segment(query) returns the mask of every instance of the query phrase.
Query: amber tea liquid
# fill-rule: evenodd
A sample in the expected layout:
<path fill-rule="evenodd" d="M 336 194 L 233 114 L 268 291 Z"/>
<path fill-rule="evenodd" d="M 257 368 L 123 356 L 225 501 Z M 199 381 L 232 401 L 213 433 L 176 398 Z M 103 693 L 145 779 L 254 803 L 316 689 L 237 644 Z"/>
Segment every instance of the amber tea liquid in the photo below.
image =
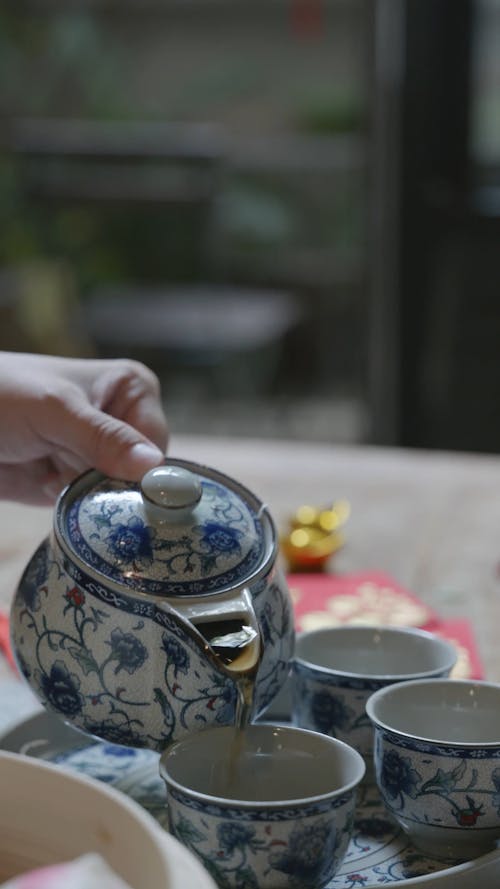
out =
<path fill-rule="evenodd" d="M 223 663 L 226 669 L 232 674 L 237 690 L 237 699 L 235 721 L 235 736 L 230 750 L 227 774 L 227 787 L 218 786 L 218 793 L 229 797 L 234 796 L 234 789 L 238 770 L 242 765 L 243 759 L 242 755 L 245 729 L 250 721 L 254 699 L 256 678 L 261 652 L 259 635 L 255 630 L 236 621 L 227 621 L 220 625 L 211 624 L 210 646 Z"/>

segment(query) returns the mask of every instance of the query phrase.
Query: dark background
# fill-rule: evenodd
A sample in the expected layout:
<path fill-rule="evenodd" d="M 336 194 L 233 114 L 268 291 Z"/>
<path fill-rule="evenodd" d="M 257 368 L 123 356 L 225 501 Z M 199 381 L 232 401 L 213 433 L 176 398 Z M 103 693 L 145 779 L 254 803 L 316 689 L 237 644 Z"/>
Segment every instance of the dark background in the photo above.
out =
<path fill-rule="evenodd" d="M 500 448 L 500 237 L 500 0 L 148 0 L 25 0 L 0 6 L 0 348 L 77 355 L 128 355 L 148 362 L 161 377 L 167 413 L 175 431 L 299 438 L 497 452 Z"/>

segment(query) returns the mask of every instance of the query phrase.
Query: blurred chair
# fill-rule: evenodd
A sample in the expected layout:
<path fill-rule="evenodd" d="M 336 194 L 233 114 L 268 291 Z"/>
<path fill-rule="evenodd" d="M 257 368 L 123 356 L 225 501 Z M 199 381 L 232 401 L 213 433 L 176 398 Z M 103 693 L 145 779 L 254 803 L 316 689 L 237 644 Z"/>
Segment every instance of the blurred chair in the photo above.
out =
<path fill-rule="evenodd" d="M 215 209 L 221 192 L 226 164 L 226 145 L 223 131 L 214 125 L 43 120 L 14 122 L 4 138 L 8 150 L 17 160 L 22 184 L 29 200 L 47 208 L 91 208 L 99 217 L 101 228 L 94 238 L 106 238 L 106 225 L 115 225 L 115 242 L 124 228 L 133 237 L 122 247 L 121 270 L 102 275 L 86 288 L 84 317 L 87 333 L 99 353 L 108 356 L 125 354 L 147 361 L 162 375 L 174 376 L 194 369 L 201 381 L 219 390 L 225 386 L 234 391 L 245 384 L 255 391 L 266 387 L 272 377 L 273 367 L 287 333 L 298 321 L 299 309 L 290 292 L 229 285 L 222 272 L 224 249 L 219 237 Z"/>
<path fill-rule="evenodd" d="M 199 389 L 229 396 L 237 394 L 260 395 L 274 375 L 281 356 L 281 347 L 287 334 L 301 316 L 294 298 L 285 291 L 211 285 L 136 289 L 122 288 L 95 292 L 87 306 L 87 328 L 98 349 L 112 355 L 125 346 L 127 352 L 154 364 L 160 360 L 167 372 L 182 374 L 185 379 L 198 373 Z"/>

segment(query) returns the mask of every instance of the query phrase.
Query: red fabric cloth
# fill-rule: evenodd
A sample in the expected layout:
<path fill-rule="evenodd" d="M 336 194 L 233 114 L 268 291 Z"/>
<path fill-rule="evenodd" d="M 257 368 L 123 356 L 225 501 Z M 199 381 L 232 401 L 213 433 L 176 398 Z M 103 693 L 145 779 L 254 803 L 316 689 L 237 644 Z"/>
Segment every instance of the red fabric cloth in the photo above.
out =
<path fill-rule="evenodd" d="M 347 575 L 309 574 L 288 574 L 288 580 L 294 602 L 297 626 L 301 630 L 311 629 L 316 626 L 335 625 L 341 623 L 367 623 L 409 626 L 425 626 L 436 621 L 439 617 L 432 609 L 385 574 L 378 572 L 368 572 Z"/>
<path fill-rule="evenodd" d="M 485 677 L 470 621 L 463 619 L 443 620 L 436 611 L 385 574 L 378 571 L 346 575 L 310 574 L 288 574 L 288 580 L 294 604 L 297 630 L 307 630 L 346 623 L 395 625 L 420 627 L 443 636 L 453 642 L 458 650 L 458 660 L 453 672 L 453 677 L 481 679 Z"/>
<path fill-rule="evenodd" d="M 14 671 L 17 670 L 13 656 L 10 642 L 9 623 L 9 619 L 7 614 L 0 612 L 0 651 L 6 656 L 9 663 Z"/>
<path fill-rule="evenodd" d="M 465 619 L 456 619 L 452 620 L 441 620 L 427 628 L 431 631 L 449 640 L 458 648 L 458 660 L 452 672 L 452 678 L 484 679 L 484 671 L 470 622 Z"/>

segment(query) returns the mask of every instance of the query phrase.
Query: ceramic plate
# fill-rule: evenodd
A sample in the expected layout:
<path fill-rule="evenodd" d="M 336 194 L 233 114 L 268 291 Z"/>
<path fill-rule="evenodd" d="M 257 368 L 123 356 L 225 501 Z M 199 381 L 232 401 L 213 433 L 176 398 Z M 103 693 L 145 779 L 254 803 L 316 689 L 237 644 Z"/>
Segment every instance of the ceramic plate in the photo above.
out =
<path fill-rule="evenodd" d="M 426 858 L 409 843 L 405 835 L 386 813 L 374 786 L 362 788 L 353 837 L 341 868 L 327 889 L 380 889 L 381 884 L 391 884 L 396 887 L 438 886 L 442 889 L 446 886 L 455 889 L 497 889 L 500 884 L 500 849 L 473 861 L 453 866 Z M 148 750 L 125 748 L 95 740 L 75 730 L 44 710 L 22 722 L 0 737 L 0 748 L 44 759 L 108 783 L 138 802 L 166 828 L 165 788 L 158 772 L 158 754 Z"/>

